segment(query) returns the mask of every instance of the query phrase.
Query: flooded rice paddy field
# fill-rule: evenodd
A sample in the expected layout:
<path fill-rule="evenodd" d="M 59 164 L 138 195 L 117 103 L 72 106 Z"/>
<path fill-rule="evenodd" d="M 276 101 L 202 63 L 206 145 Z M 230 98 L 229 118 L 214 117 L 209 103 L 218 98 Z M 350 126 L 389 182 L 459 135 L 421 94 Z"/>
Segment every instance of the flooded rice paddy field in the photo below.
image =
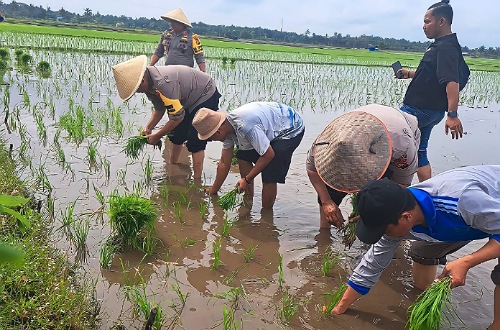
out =
<path fill-rule="evenodd" d="M 206 154 L 204 179 L 200 182 L 193 182 L 188 152 L 183 152 L 180 164 L 168 164 L 168 146 L 160 151 L 147 146 L 137 161 L 127 158 L 122 151 L 128 137 L 136 135 L 149 117 L 152 105 L 140 94 L 123 104 L 117 95 L 110 67 L 132 56 L 100 55 L 38 51 L 31 53 L 35 59 L 48 61 L 52 68 L 51 78 L 43 78 L 16 70 L 4 73 L 0 94 L 3 104 L 3 134 L 13 146 L 13 155 L 23 163 L 23 175 L 37 192 L 36 197 L 43 201 L 43 213 L 53 221 L 53 242 L 74 261 L 81 264 L 83 277 L 96 282 L 96 295 L 101 304 L 101 330 L 123 325 L 126 329 L 141 329 L 146 317 L 134 311 L 134 306 L 142 300 L 161 307 L 163 329 L 287 329 L 403 329 L 407 319 L 406 310 L 419 293 L 412 288 L 410 264 L 404 253 L 407 246 L 403 245 L 375 288 L 342 316 L 326 317 L 319 312 L 331 293 L 346 279 L 366 248 L 357 241 L 350 250 L 345 250 L 335 230 L 320 230 L 316 196 L 305 172 L 306 153 L 315 138 L 328 123 L 339 115 L 371 102 L 399 107 L 408 82 L 393 80 L 391 68 L 263 62 L 238 62 L 233 66 L 208 59 L 207 70 L 214 78 L 222 95 L 221 108 L 228 111 L 250 101 L 279 101 L 294 106 L 303 116 L 306 126 L 305 137 L 294 155 L 286 184 L 279 186 L 277 200 L 273 211 L 262 212 L 260 200 L 260 182 L 257 178 L 254 200 L 227 214 L 201 188 L 212 183 L 222 144 L 215 142 L 209 143 Z M 462 94 L 459 112 L 467 135 L 457 142 L 444 135 L 444 123 L 436 127 L 431 138 L 429 156 L 435 173 L 461 166 L 477 164 L 500 164 L 498 149 L 500 114 L 500 74 L 473 72 L 469 84 Z M 136 192 L 154 201 L 158 208 L 158 221 L 155 228 L 157 244 L 153 254 L 146 256 L 139 250 L 115 253 L 109 268 L 101 268 L 100 249 L 110 235 L 107 197 L 114 193 Z M 468 273 L 467 286 L 453 290 L 453 299 L 461 321 L 451 314 L 452 328 L 485 329 L 493 317 L 493 285 L 489 278 L 494 262 L 488 262 L 473 269 Z M 66 222 L 81 224 L 89 229 L 85 250 L 76 249 Z M 231 190 L 239 176 L 235 167 L 225 182 L 222 193 Z M 325 259 L 335 259 L 337 264 L 326 277 L 323 272 Z M 477 242 L 456 253 L 454 257 L 472 252 L 484 242 Z M 220 241 L 220 266 L 214 270 L 214 251 Z M 351 209 L 347 200 L 341 207 L 346 217 Z"/>

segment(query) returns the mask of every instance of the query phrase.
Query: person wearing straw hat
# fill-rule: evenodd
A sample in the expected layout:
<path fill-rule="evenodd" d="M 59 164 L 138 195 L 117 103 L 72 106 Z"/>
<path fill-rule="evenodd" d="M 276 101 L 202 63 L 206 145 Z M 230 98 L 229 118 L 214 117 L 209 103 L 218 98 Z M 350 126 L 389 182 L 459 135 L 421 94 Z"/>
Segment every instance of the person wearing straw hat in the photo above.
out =
<path fill-rule="evenodd" d="M 165 65 L 185 65 L 193 68 L 195 59 L 200 70 L 206 72 L 205 62 L 203 48 L 199 36 L 191 31 L 192 25 L 180 7 L 160 17 L 169 22 L 172 28 L 163 32 L 159 43 L 150 61 L 151 66 L 155 65 L 159 59 L 166 55 Z"/>
<path fill-rule="evenodd" d="M 305 129 L 301 116 L 292 108 L 286 105 L 275 102 L 251 102 L 233 110 L 227 114 L 204 108 L 200 109 L 193 119 L 193 126 L 198 132 L 199 140 L 223 141 L 223 147 L 217 169 L 216 178 L 212 187 L 207 188 L 207 192 L 214 195 L 219 191 L 229 172 L 233 155 L 234 145 L 238 147 L 237 156 L 241 178 L 237 183 L 238 190 L 253 194 L 253 180 L 260 172 L 263 184 L 262 191 L 262 208 L 267 209 L 272 209 L 277 195 L 277 183 L 285 183 L 285 179 L 288 172 L 294 150 L 298 147 L 303 137 Z"/>
<path fill-rule="evenodd" d="M 370 104 L 343 115 L 332 121 L 316 139 L 308 153 L 306 164 L 306 169 L 310 180 L 318 195 L 318 202 L 320 206 L 320 228 L 329 228 L 333 225 L 339 228 L 344 224 L 344 218 L 338 206 L 347 194 L 357 192 L 367 181 L 384 177 L 388 177 L 399 184 L 407 186 L 411 184 L 413 176 L 417 169 L 417 153 L 420 137 L 417 121 L 415 117 L 393 108 L 376 104 Z"/>
<path fill-rule="evenodd" d="M 119 96 L 125 101 L 131 98 L 136 92 L 144 93 L 154 106 L 151 116 L 141 134 L 147 135 L 149 144 L 156 145 L 161 138 L 168 134 L 173 147 L 170 156 L 170 163 L 177 163 L 182 146 L 185 142 L 188 149 L 192 156 L 194 179 L 200 179 L 203 171 L 204 152 L 207 142 L 199 139 L 196 131 L 191 124 L 196 111 L 202 107 L 206 107 L 216 111 L 219 107 L 220 94 L 213 79 L 207 74 L 198 70 L 182 65 L 157 66 L 147 66 L 147 58 L 144 54 L 113 66 L 113 72 Z M 168 122 L 153 134 L 152 132 L 166 112 L 168 113 Z"/>
<path fill-rule="evenodd" d="M 362 241 L 371 246 L 353 272 L 348 282 L 348 287 L 338 305 L 332 310 L 332 314 L 343 314 L 355 300 L 368 293 L 377 282 L 384 270 L 392 260 L 395 251 L 403 238 L 412 240 L 408 254 L 413 260 L 413 276 L 415 288 L 425 289 L 435 280 L 437 273 L 437 265 L 445 265 L 439 278 L 451 277 L 451 287 L 464 286 L 467 274 L 470 269 L 487 261 L 498 258 L 500 262 L 500 165 L 482 165 L 463 167 L 441 173 L 423 182 L 404 188 L 387 179 L 368 182 L 359 192 L 357 205 L 360 216 L 356 229 L 356 235 Z M 494 320 L 489 329 L 500 330 L 500 264 L 492 268 L 491 279 L 495 285 L 494 296 Z M 475 251 L 447 263 L 446 257 L 472 241 L 487 239 L 487 242 Z"/>

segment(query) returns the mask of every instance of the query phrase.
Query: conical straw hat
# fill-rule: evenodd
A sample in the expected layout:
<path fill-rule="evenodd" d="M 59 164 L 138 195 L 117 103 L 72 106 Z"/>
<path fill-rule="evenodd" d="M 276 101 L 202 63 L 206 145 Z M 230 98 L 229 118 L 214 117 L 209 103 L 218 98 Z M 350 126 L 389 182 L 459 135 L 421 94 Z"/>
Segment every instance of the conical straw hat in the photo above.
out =
<path fill-rule="evenodd" d="M 337 118 L 326 127 L 316 140 L 314 148 L 314 154 L 315 166 L 321 179 L 329 186 L 340 191 L 350 193 L 359 191 L 367 181 L 380 179 L 388 168 L 392 154 L 392 141 L 386 127 L 377 117 L 362 111 L 353 111 Z"/>
<path fill-rule="evenodd" d="M 161 16 L 162 19 L 167 20 L 173 20 L 184 24 L 190 27 L 192 27 L 190 22 L 186 16 L 181 8 L 178 8 L 165 14 Z"/>
<path fill-rule="evenodd" d="M 125 101 L 132 97 L 135 93 L 139 87 L 142 81 L 146 69 L 147 63 L 147 59 L 146 55 L 141 55 L 139 56 L 124 62 L 118 64 L 112 67 L 115 80 L 118 91 L 119 96 Z"/>

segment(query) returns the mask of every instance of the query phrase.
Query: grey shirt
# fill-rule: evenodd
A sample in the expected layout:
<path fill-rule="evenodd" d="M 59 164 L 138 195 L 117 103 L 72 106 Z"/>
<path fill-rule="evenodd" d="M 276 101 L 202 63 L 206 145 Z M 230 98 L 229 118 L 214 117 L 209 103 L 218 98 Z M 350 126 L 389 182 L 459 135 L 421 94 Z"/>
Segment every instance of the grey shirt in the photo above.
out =
<path fill-rule="evenodd" d="M 195 107 L 209 99 L 216 91 L 216 85 L 213 79 L 207 74 L 196 69 L 180 65 L 170 65 L 168 66 L 147 66 L 146 69 L 151 79 L 152 85 L 151 89 L 146 94 L 150 101 L 153 103 L 155 110 L 162 111 L 168 111 L 169 119 L 176 120 L 184 116 L 185 111 L 191 112 Z"/>

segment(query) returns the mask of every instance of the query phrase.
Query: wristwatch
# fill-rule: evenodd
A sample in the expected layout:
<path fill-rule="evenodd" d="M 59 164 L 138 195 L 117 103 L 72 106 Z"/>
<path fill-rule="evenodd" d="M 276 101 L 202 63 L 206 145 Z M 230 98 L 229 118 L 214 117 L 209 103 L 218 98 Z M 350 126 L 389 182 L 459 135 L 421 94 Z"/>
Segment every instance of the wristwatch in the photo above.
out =
<path fill-rule="evenodd" d="M 447 116 L 450 117 L 454 118 L 458 117 L 458 113 L 455 109 L 455 111 L 449 111 L 447 112 Z"/>

